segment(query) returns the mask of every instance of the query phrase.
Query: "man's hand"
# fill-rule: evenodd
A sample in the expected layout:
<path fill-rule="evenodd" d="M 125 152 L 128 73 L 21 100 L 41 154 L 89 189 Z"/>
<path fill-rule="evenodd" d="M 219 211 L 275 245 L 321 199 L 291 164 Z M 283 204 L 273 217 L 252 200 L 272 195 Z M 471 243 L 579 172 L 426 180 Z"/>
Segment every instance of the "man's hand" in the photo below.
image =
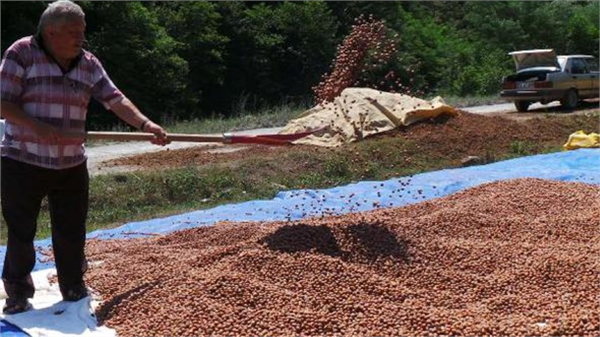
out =
<path fill-rule="evenodd" d="M 144 132 L 152 133 L 156 136 L 151 140 L 151 143 L 158 145 L 164 146 L 170 143 L 171 141 L 169 140 L 165 131 L 162 127 L 155 123 L 151 121 L 147 122 L 144 127 Z"/>
<path fill-rule="evenodd" d="M 159 125 L 151 121 L 143 114 L 140 111 L 126 96 L 124 99 L 118 102 L 114 103 L 111 109 L 119 118 L 143 132 L 151 133 L 155 135 L 155 138 L 150 141 L 154 144 L 164 146 L 171 142 L 167 139 L 167 135 L 164 129 Z"/>

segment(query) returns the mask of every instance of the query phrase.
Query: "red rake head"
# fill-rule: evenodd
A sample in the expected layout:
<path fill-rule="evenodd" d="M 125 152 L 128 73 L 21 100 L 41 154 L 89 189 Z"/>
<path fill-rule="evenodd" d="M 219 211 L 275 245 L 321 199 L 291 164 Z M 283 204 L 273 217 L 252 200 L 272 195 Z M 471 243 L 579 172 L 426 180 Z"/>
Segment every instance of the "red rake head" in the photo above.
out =
<path fill-rule="evenodd" d="M 315 130 L 298 133 L 290 134 L 279 134 L 257 135 L 249 136 L 251 135 L 238 135 L 224 134 L 225 142 L 232 143 L 260 144 L 269 145 L 286 145 L 290 144 L 294 141 L 305 137 L 315 133 L 323 129 L 319 129 Z"/>

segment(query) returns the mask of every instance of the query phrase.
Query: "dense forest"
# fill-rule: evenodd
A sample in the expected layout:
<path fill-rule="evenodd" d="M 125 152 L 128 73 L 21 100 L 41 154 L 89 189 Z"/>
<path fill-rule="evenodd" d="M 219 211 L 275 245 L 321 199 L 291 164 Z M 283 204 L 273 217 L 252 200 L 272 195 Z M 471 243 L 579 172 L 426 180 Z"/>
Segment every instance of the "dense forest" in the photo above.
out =
<path fill-rule="evenodd" d="M 113 80 L 149 117 L 163 121 L 194 119 L 215 115 L 230 116 L 233 106 L 243 101 L 251 109 L 293 102 L 311 102 L 314 88 L 331 68 L 338 46 L 350 32 L 360 14 L 386 22 L 387 35 L 396 45 L 395 54 L 382 66 L 395 70 L 403 84 L 421 95 L 484 95 L 497 93 L 502 76 L 513 71 L 514 65 L 507 52 L 523 49 L 552 48 L 560 54 L 573 53 L 599 55 L 599 1 L 593 1 L 480 1 L 365 2 L 306 1 L 294 2 L 272 1 L 259 2 L 233 1 L 208 2 L 202 1 L 143 1 L 78 1 L 86 13 L 88 49 L 99 57 Z M 1 6 L 1 47 L 3 52 L 18 38 L 35 34 L 39 17 L 47 3 L 2 1 Z M 117 121 L 108 113 L 94 113 L 104 109 L 98 104 L 92 104 L 89 119 L 93 126 L 106 126 Z"/>

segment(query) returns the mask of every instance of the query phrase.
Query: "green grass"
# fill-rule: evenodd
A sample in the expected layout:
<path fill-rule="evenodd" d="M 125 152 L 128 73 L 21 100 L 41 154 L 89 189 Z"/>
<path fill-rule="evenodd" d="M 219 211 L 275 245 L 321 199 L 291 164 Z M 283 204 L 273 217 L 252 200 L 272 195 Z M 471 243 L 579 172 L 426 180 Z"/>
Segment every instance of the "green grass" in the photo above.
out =
<path fill-rule="evenodd" d="M 510 153 L 517 156 L 524 156 L 533 153 L 533 149 L 535 148 L 536 144 L 530 142 L 524 141 L 513 141 L 510 145 Z"/>
<path fill-rule="evenodd" d="M 226 118 L 222 116 L 216 115 L 206 119 L 186 121 L 165 125 L 168 132 L 175 133 L 219 133 L 262 128 L 278 127 L 285 126 L 289 120 L 296 118 L 300 113 L 308 109 L 308 105 L 298 104 L 290 104 L 265 109 L 255 113 L 249 112 L 244 109 L 239 110 L 233 117 Z"/>

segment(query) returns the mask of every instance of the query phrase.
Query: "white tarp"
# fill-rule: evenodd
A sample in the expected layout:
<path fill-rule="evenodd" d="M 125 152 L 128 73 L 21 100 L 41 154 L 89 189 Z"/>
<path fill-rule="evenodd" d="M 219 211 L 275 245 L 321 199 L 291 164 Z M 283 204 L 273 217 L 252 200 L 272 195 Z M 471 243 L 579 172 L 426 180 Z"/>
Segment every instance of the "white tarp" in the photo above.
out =
<path fill-rule="evenodd" d="M 50 284 L 49 276 L 56 275 L 56 269 L 48 269 L 33 272 L 32 276 L 36 289 L 34 297 L 31 301 L 34 309 L 23 313 L 12 315 L 6 315 L 0 314 L 0 318 L 18 327 L 33 337 L 44 337 L 48 336 L 59 337 L 75 336 L 94 337 L 107 337 L 116 336 L 116 331 L 103 326 L 99 328 L 93 312 L 98 303 L 89 296 L 77 302 L 63 302 L 57 283 Z M 0 283 L 0 294 L 2 298 L 0 305 L 4 305 L 6 294 L 2 285 Z"/>

